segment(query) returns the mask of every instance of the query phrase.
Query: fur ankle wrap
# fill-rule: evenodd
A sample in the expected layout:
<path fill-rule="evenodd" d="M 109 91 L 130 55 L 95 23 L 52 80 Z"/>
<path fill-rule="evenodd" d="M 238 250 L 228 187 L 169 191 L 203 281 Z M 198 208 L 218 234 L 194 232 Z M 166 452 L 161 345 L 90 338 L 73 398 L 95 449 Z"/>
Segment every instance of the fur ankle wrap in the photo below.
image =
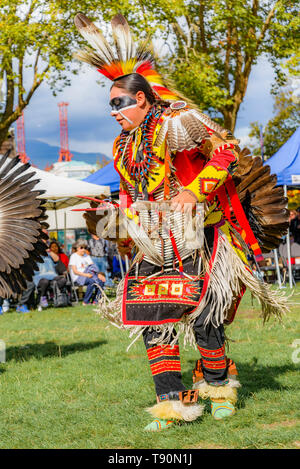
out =
<path fill-rule="evenodd" d="M 160 402 L 151 407 L 146 409 L 154 418 L 156 418 L 172 420 L 172 419 L 177 420 L 191 421 L 195 420 L 202 415 L 205 406 L 194 403 L 184 404 L 179 400 L 168 400 L 166 401 Z"/>
<path fill-rule="evenodd" d="M 223 385 L 219 386 L 215 386 L 207 383 L 204 379 L 193 384 L 193 389 L 199 390 L 199 397 L 203 399 L 208 399 L 206 398 L 215 399 L 223 399 L 230 402 L 234 405 L 237 401 L 237 388 L 241 386 L 238 380 L 233 378 L 229 378 L 227 383 Z"/>

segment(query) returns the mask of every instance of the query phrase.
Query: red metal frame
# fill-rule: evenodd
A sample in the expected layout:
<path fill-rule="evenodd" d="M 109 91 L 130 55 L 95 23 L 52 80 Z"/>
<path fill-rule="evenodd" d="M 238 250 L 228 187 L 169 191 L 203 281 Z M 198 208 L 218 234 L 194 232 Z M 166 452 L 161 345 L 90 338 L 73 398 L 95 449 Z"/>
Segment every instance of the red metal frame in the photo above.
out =
<path fill-rule="evenodd" d="M 16 123 L 17 131 L 17 151 L 19 158 L 22 163 L 26 163 L 30 160 L 26 153 L 25 144 L 25 139 L 24 118 L 24 113 L 22 112 L 21 116 L 17 119 Z"/>
<path fill-rule="evenodd" d="M 70 104 L 66 102 L 62 102 L 58 103 L 59 110 L 60 130 L 60 148 L 59 157 L 58 161 L 60 162 L 64 161 L 68 162 L 71 161 L 72 156 L 73 156 L 69 150 L 68 137 L 68 127 L 67 110 L 67 106 Z"/>

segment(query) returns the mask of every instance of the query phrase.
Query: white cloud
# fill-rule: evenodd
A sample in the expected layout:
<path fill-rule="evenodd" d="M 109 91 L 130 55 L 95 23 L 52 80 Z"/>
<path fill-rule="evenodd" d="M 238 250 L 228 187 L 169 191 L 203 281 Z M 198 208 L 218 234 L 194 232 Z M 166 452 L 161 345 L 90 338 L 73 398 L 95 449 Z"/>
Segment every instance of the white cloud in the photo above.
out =
<path fill-rule="evenodd" d="M 112 154 L 113 140 L 106 141 L 98 140 L 90 140 L 86 142 L 78 141 L 74 139 L 70 139 L 70 148 L 71 148 L 75 151 L 87 153 L 92 152 L 90 153 L 98 152 L 102 153 L 112 158 Z"/>

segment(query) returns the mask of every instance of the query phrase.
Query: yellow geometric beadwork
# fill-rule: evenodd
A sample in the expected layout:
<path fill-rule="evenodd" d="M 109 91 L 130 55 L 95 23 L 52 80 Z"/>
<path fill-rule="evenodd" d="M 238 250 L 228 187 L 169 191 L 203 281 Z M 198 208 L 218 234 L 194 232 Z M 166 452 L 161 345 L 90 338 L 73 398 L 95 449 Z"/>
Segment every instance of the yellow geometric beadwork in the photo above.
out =
<path fill-rule="evenodd" d="M 227 171 L 208 164 L 192 182 L 184 188 L 193 192 L 200 202 L 203 202 L 209 194 L 218 188 L 226 179 L 228 175 Z"/>
<path fill-rule="evenodd" d="M 147 285 L 145 286 L 144 295 L 152 296 L 155 295 L 156 286 L 155 284 L 153 285 Z"/>
<path fill-rule="evenodd" d="M 168 295 L 168 283 L 164 283 L 166 284 L 160 284 L 159 283 L 158 290 L 157 294 L 160 295 Z"/>

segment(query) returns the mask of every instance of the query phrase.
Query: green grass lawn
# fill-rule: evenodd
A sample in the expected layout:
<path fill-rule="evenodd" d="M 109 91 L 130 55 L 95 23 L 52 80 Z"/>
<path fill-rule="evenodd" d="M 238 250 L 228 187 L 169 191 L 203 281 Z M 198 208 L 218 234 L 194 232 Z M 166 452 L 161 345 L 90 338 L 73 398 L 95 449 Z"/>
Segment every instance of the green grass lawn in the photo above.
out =
<path fill-rule="evenodd" d="M 160 449 L 234 448 L 300 448 L 299 365 L 293 358 L 297 350 L 291 346 L 296 339 L 300 339 L 299 322 L 300 305 L 294 305 L 283 326 L 272 320 L 263 326 L 257 305 L 246 294 L 233 325 L 227 328 L 227 335 L 230 339 L 228 355 L 236 362 L 242 386 L 239 391 L 238 411 L 231 419 L 217 422 L 210 415 L 208 405 L 202 418 L 195 422 L 171 429 L 162 433 L 146 433 L 141 430 L 151 419 L 144 409 L 154 404 L 155 396 L 152 379 L 142 340 L 137 341 L 127 353 L 130 340 L 126 332 L 120 331 L 97 316 L 93 308 L 80 306 L 63 309 L 49 309 L 42 312 L 35 311 L 28 314 L 7 313 L 0 317 L 0 338 L 7 344 L 6 363 L 0 365 L 0 448 L 112 448 L 135 449 L 141 448 Z M 183 379 L 187 386 L 191 386 L 193 366 L 198 356 L 197 350 L 181 348 Z M 300 304 L 300 286 L 293 300 Z"/>

